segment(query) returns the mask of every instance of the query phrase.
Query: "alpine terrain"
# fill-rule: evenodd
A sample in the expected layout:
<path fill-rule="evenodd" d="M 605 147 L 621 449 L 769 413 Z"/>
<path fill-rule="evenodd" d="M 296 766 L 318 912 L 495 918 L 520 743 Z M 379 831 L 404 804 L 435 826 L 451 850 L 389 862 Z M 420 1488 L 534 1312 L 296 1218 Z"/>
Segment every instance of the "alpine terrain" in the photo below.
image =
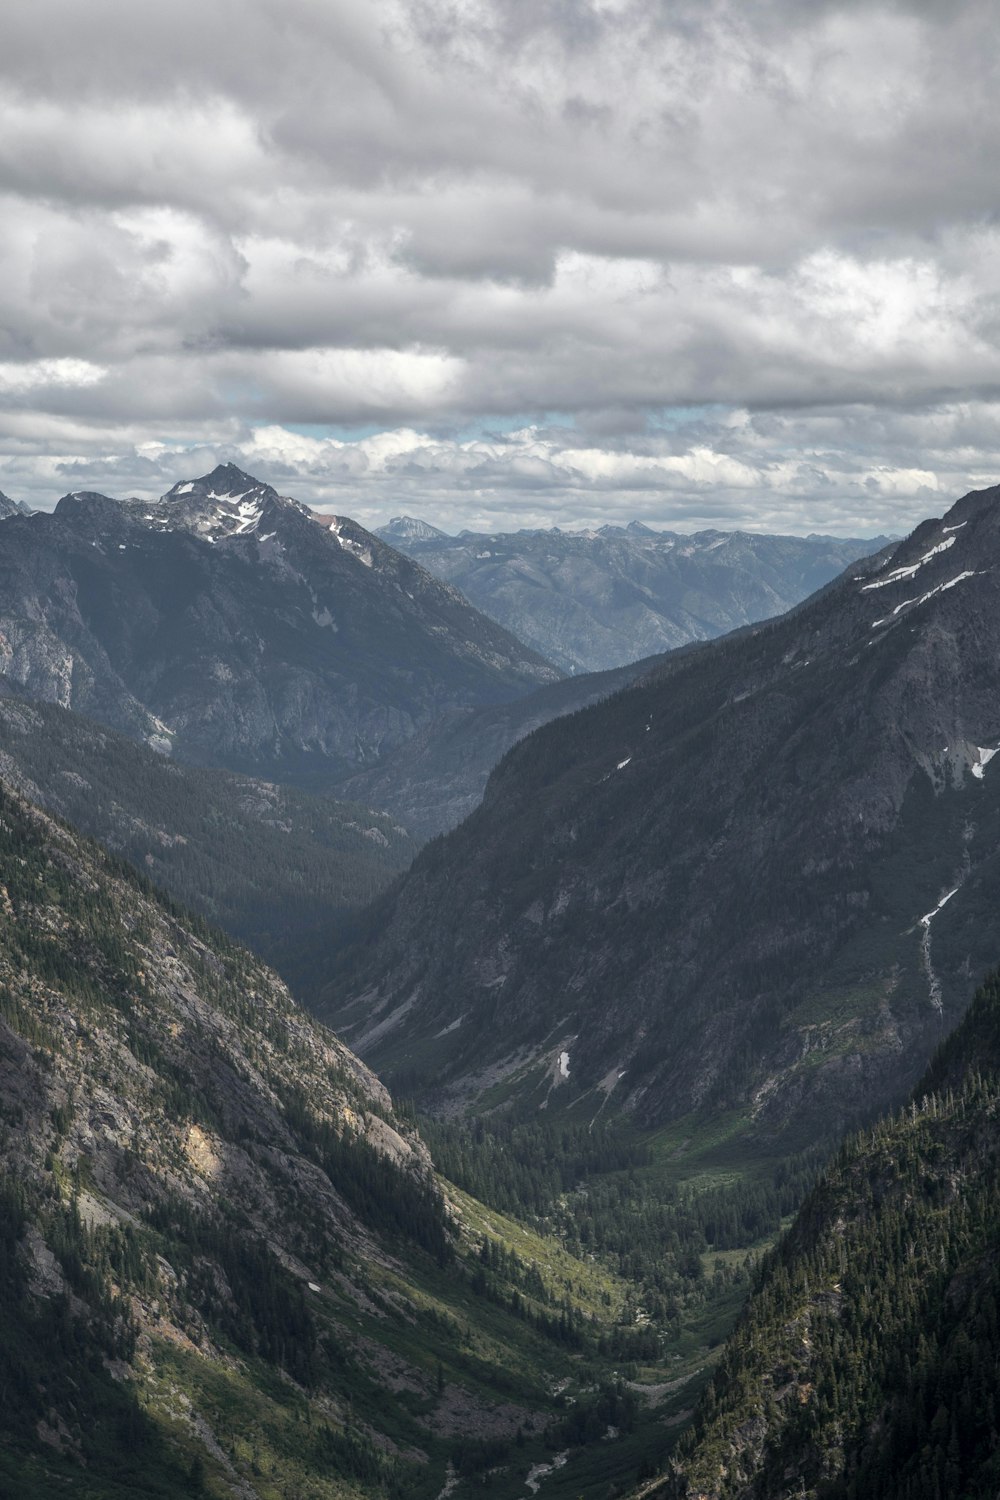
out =
<path fill-rule="evenodd" d="M 219 765 L 281 781 L 330 780 L 377 758 L 440 711 L 507 700 L 558 677 L 559 672 L 415 564 L 345 517 L 316 520 L 310 511 L 229 464 L 198 480 L 178 484 L 158 503 L 113 500 L 90 492 L 66 495 L 52 514 L 12 515 L 4 523 L 0 563 L 0 669 L 26 695 L 73 708 L 189 762 Z"/>
<path fill-rule="evenodd" d="M 602 671 L 696 640 L 707 639 L 785 611 L 838 575 L 849 564 L 886 546 L 887 537 L 866 540 L 707 531 L 687 535 L 654 530 L 639 522 L 576 533 L 557 529 L 494 534 L 464 531 L 454 538 L 415 518 L 399 517 L 377 531 L 382 538 L 458 589 L 476 606 L 569 673 Z"/>
<path fill-rule="evenodd" d="M 517 1225 L 440 1180 L 412 1123 L 395 1112 L 385 1088 L 250 955 L 161 897 L 128 867 L 7 790 L 0 789 L 0 1383 L 0 1491 L 23 1500 L 206 1496 L 262 1500 L 469 1497 L 490 1477 L 502 1498 L 525 1494 L 527 1480 L 563 1467 L 576 1476 L 589 1453 L 631 1471 L 642 1427 L 636 1394 L 626 1389 L 603 1342 L 631 1320 L 629 1286 L 613 1268 L 569 1254 L 554 1235 Z M 663 1433 L 646 1424 L 646 1443 L 662 1449 Z"/>
<path fill-rule="evenodd" d="M 1000 951 L 1000 787 L 991 764 L 1000 739 L 1000 612 L 996 609 L 1000 542 L 1000 489 L 968 494 L 941 520 L 928 520 L 890 554 L 858 566 L 789 616 L 672 658 L 610 700 L 549 724 L 513 748 L 493 774 L 482 807 L 452 834 L 425 849 L 400 884 L 372 908 L 368 928 L 332 972 L 322 1011 L 360 1054 L 435 1111 L 555 1108 L 582 1122 L 622 1114 L 643 1125 L 726 1111 L 735 1130 L 808 1141 L 902 1094 L 964 1008 L 974 982 Z"/>
<path fill-rule="evenodd" d="M 158 886 L 251 947 L 298 989 L 329 943 L 331 931 L 354 908 L 371 899 L 411 862 L 417 846 L 388 815 L 320 793 L 312 793 L 218 770 L 185 765 L 57 705 L 2 696 L 10 688 L 0 678 L 0 771 L 5 783 L 131 861 Z"/>

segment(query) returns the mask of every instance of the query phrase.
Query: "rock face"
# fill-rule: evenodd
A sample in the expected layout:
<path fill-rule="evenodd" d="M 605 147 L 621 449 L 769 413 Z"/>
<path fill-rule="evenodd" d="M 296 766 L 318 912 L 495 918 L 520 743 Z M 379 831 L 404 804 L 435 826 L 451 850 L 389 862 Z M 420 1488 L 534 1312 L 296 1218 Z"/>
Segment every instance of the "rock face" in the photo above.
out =
<path fill-rule="evenodd" d="M 64 497 L 52 515 L 10 516 L 0 557 L 0 670 L 27 694 L 78 710 L 185 759 L 268 775 L 277 781 L 331 777 L 369 763 L 442 711 L 511 699 L 559 674 L 445 585 L 346 518 L 319 527 L 307 509 L 227 464 L 201 480 L 179 485 L 156 505 L 80 493 Z"/>
<path fill-rule="evenodd" d="M 788 616 L 729 640 L 702 645 L 598 706 L 546 726 L 512 750 L 491 777 L 483 806 L 454 833 L 423 851 L 399 887 L 372 911 L 369 933 L 333 974 L 325 1009 L 355 1048 L 443 1109 L 495 1102 L 572 1107 L 583 1117 L 623 1108 L 649 1124 L 700 1109 L 732 1109 L 759 1131 L 821 1133 L 901 1095 L 1000 947 L 1000 777 L 992 756 L 1000 744 L 1000 489 L 970 494 L 943 521 L 929 520 L 891 554 L 859 567 Z M 557 1065 L 562 1081 L 550 1098 L 549 1085 Z"/>
<path fill-rule="evenodd" d="M 568 672 L 593 672 L 608 669 L 783 613 L 838 575 L 848 564 L 885 546 L 887 538 L 845 540 L 819 536 L 797 537 L 709 531 L 688 535 L 654 531 L 638 522 L 573 535 L 558 530 L 496 534 L 464 532 L 453 538 L 416 519 L 401 516 L 378 531 L 383 538 L 462 591 L 479 608 Z"/>
<path fill-rule="evenodd" d="M 268 1421 L 267 1365 L 284 1370 L 291 1390 L 320 1385 L 333 1348 L 355 1369 L 334 1313 L 346 1288 L 362 1300 L 368 1278 L 356 1253 L 385 1254 L 365 1193 L 396 1189 L 444 1246 L 448 1232 L 425 1148 L 395 1117 L 385 1089 L 338 1041 L 299 1010 L 273 975 L 222 938 L 193 930 L 127 869 L 0 786 L 0 1098 L 3 1104 L 2 1285 L 5 1474 L 16 1493 L 32 1493 L 33 1452 L 45 1443 L 67 1461 L 67 1486 L 85 1470 L 94 1494 L 143 1493 L 155 1477 L 163 1494 L 183 1494 L 182 1473 L 193 1451 L 203 1469 L 215 1457 L 235 1492 L 253 1496 L 248 1463 L 240 1462 L 210 1399 L 197 1396 L 202 1373 L 236 1422 L 247 1403 Z M 173 1416 L 177 1446 L 162 1438 Z M 116 1469 L 136 1466 L 135 1486 Z M 337 1402 L 327 1399 L 326 1416 L 336 1422 Z"/>
<path fill-rule="evenodd" d="M 589 1443 L 603 1461 L 609 1411 L 598 1339 L 611 1334 L 627 1301 L 627 1287 L 609 1265 L 597 1276 L 552 1238 L 533 1235 L 438 1179 L 414 1125 L 395 1112 L 384 1086 L 252 956 L 163 897 L 125 865 L 0 784 L 0 1488 L 8 1495 L 178 1499 L 198 1493 L 254 1500 L 309 1494 L 351 1499 L 477 1494 L 485 1472 L 518 1495 L 555 1450 Z"/>
<path fill-rule="evenodd" d="M 29 508 L 21 502 L 14 501 L 0 491 L 0 520 L 7 519 L 15 515 L 23 515 L 30 514 Z"/>

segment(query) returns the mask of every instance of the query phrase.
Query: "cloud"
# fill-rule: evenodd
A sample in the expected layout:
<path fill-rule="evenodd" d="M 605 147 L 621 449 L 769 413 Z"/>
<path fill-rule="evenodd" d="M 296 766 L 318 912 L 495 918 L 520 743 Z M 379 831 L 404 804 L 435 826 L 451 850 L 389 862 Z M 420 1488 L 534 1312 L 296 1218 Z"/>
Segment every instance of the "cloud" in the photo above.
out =
<path fill-rule="evenodd" d="M 960 3 L 650 0 L 338 0 L 247 0 L 238 11 L 177 0 L 170 7 L 122 6 L 119 0 L 7 0 L 0 77 L 0 449 L 33 496 L 49 502 L 66 465 L 95 465 L 141 478 L 170 472 L 176 454 L 257 452 L 260 431 L 284 431 L 279 462 L 322 492 L 349 474 L 357 507 L 374 516 L 396 491 L 448 515 L 461 505 L 511 517 L 630 505 L 649 495 L 745 518 L 754 493 L 765 513 L 807 530 L 839 494 L 843 524 L 924 504 L 936 484 L 963 487 L 994 465 L 993 404 L 1000 395 L 1000 235 L 993 210 L 1000 139 L 992 4 Z M 290 457 L 298 426 L 330 434 L 363 424 L 384 429 L 384 450 L 318 438 L 334 478 L 319 480 L 316 455 Z M 687 409 L 682 452 L 662 452 L 662 413 Z"/>

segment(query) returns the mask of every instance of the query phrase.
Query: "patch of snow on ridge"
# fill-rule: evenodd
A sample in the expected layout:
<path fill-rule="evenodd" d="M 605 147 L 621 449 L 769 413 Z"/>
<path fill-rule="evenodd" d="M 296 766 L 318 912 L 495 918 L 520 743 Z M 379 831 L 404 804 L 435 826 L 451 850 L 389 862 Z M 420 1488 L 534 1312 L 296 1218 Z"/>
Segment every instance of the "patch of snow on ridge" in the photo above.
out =
<path fill-rule="evenodd" d="M 949 589 L 964 580 L 977 575 L 977 570 L 966 570 L 950 580 L 933 588 L 920 597 L 903 601 L 893 609 L 890 615 L 872 622 L 872 629 L 887 623 L 903 609 L 910 605 L 920 605 L 936 595 Z"/>
<path fill-rule="evenodd" d="M 995 748 L 989 748 L 977 747 L 978 758 L 978 762 L 971 767 L 972 776 L 982 781 L 984 775 L 984 771 L 986 766 L 999 751 Z"/>
<path fill-rule="evenodd" d="M 930 549 L 915 564 L 902 567 L 895 570 L 885 577 L 863 585 L 861 592 L 874 590 L 911 577 L 923 566 L 935 556 L 951 547 L 957 539 L 953 534 Z"/>
<path fill-rule="evenodd" d="M 620 771 L 625 768 L 631 761 L 632 757 L 630 755 L 616 765 L 616 770 Z"/>
<path fill-rule="evenodd" d="M 177 487 L 175 494 L 179 495 L 189 493 L 194 489 L 194 482 L 186 482 Z"/>
<path fill-rule="evenodd" d="M 943 533 L 948 533 L 956 531 L 966 525 L 968 521 L 963 521 L 952 526 L 946 526 L 942 528 Z"/>
<path fill-rule="evenodd" d="M 570 1054 L 565 1050 L 560 1052 L 558 1063 L 559 1073 L 562 1078 L 568 1078 L 570 1075 L 570 1069 L 569 1065 L 570 1059 Z"/>

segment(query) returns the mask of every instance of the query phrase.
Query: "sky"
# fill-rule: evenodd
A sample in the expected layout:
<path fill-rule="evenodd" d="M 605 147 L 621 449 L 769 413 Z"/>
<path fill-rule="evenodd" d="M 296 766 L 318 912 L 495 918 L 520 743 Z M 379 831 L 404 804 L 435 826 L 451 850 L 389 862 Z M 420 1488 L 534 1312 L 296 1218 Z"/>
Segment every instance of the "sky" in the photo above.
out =
<path fill-rule="evenodd" d="M 4 0 L 0 32 L 0 490 L 39 508 L 78 488 L 150 497 L 229 460 L 295 497 L 373 525 L 405 512 L 452 531 L 643 520 L 652 525 L 865 535 L 902 532 L 972 488 L 1000 482 L 1000 54 L 996 0 L 828 3 L 824 0 L 318 0 Z"/>

